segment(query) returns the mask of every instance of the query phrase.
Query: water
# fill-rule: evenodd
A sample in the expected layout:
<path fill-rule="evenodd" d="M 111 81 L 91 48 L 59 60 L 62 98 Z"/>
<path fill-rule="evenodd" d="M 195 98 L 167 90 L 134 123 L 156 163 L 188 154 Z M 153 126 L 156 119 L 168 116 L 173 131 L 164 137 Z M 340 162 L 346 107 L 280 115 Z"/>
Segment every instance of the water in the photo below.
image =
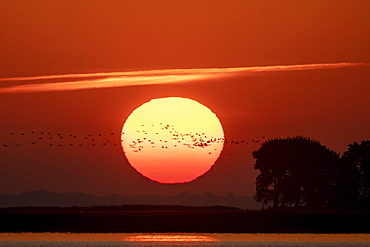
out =
<path fill-rule="evenodd" d="M 199 247 L 205 246 L 226 247 L 242 246 L 247 247 L 282 247 L 286 246 L 291 247 L 333 247 L 353 247 L 370 246 L 368 243 L 310 243 L 312 242 L 305 243 L 277 242 L 264 243 L 252 242 L 231 242 L 209 243 L 200 242 L 198 243 L 190 243 L 192 242 L 184 243 L 168 242 L 164 244 L 162 243 L 142 243 L 108 242 L 0 242 L 0 246 L 9 247 L 102 247 L 100 246 L 109 247 L 133 246 L 142 247 L 151 246 L 156 247 L 165 246 L 186 247 L 190 246 Z"/>
<path fill-rule="evenodd" d="M 162 246 L 167 246 L 184 247 L 189 246 L 198 247 L 205 246 L 228 247 L 236 246 L 257 247 L 297 246 L 314 247 L 353 247 L 370 246 L 370 234 L 218 234 L 176 233 L 154 234 L 135 233 L 133 234 L 123 233 L 105 234 L 97 233 L 93 234 L 57 233 L 0 233 L 0 247 L 74 247 L 127 246 L 139 246 L 137 247 L 151 246 L 155 247 Z"/>

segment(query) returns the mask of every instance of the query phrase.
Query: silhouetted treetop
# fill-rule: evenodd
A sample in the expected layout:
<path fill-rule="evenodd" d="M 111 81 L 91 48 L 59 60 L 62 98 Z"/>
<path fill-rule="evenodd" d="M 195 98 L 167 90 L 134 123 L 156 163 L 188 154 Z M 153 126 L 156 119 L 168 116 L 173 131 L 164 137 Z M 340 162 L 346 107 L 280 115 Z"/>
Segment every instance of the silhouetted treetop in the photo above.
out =
<path fill-rule="evenodd" d="M 275 208 L 280 207 L 303 206 L 311 208 L 321 208 L 327 206 L 330 202 L 333 187 L 335 183 L 334 179 L 338 171 L 339 155 L 333 151 L 322 145 L 318 141 L 305 137 L 297 136 L 283 139 L 279 138 L 275 139 L 270 139 L 262 144 L 260 148 L 251 154 L 256 161 L 254 168 L 261 172 L 256 179 L 256 193 L 254 197 L 257 201 L 262 203 L 267 206 L 271 205 Z"/>
<path fill-rule="evenodd" d="M 357 193 L 357 199 L 370 205 L 370 140 L 364 140 L 360 143 L 355 142 L 348 145 L 348 150 L 343 154 L 342 159 L 344 163 L 347 167 L 351 167 L 356 179 L 358 180 Z"/>

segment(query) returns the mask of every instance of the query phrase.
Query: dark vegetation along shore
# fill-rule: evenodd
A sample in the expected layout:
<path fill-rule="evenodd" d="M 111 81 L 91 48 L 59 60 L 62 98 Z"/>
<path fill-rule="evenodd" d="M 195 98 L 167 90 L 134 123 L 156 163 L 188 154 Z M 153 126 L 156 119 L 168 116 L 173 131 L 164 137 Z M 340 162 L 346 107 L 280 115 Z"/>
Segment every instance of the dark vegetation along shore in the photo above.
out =
<path fill-rule="evenodd" d="M 127 205 L 121 206 L 81 207 L 30 207 L 4 208 L 0 209 L 0 232 L 129 232 L 203 232 L 244 233 L 370 233 L 370 213 L 321 212 L 287 211 L 264 210 L 260 211 L 250 211 L 234 208 L 217 206 L 210 207 L 168 206 Z"/>

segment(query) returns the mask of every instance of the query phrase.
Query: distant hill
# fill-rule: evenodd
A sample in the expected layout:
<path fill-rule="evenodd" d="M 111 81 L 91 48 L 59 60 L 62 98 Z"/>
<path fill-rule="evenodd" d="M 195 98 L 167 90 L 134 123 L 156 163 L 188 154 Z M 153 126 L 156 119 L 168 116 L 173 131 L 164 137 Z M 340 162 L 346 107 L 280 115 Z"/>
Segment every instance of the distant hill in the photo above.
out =
<path fill-rule="evenodd" d="M 37 207 L 33 206 L 19 207 L 12 207 L 0 208 L 0 214 L 24 214 L 47 215 L 54 215 L 58 214 L 71 215 L 82 215 L 86 214 L 91 215 L 108 215 L 133 216 L 131 215 L 140 216 L 162 216 L 166 215 L 168 216 L 172 215 L 176 216 L 181 215 L 206 215 L 218 213 L 224 214 L 227 213 L 246 211 L 241 209 L 233 207 L 217 206 L 193 206 L 171 205 L 151 205 L 131 204 L 129 205 L 121 205 L 99 206 L 83 206 L 61 207 Z"/>
<path fill-rule="evenodd" d="M 83 193 L 57 193 L 41 190 L 39 191 L 26 192 L 18 195 L 0 195 L 0 207 L 23 207 L 27 206 L 48 207 L 61 207 L 82 206 L 105 205 L 130 205 L 134 204 L 151 205 L 173 205 L 196 206 L 215 206 L 234 207 L 242 209 L 259 209 L 261 208 L 260 204 L 256 203 L 253 199 L 247 196 L 236 196 L 232 194 L 228 194 L 227 196 L 220 196 L 207 192 L 201 195 L 193 194 L 189 192 L 182 192 L 178 194 L 170 196 L 148 195 L 143 195 L 123 196 L 114 194 L 112 195 L 99 196 Z"/>

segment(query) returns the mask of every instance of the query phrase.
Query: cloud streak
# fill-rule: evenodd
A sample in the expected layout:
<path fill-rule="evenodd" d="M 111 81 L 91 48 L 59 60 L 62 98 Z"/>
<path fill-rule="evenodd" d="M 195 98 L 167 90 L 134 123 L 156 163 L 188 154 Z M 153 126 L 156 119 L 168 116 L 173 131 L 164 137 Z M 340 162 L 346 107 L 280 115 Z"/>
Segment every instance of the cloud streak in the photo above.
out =
<path fill-rule="evenodd" d="M 119 72 L 99 73 L 55 75 L 26 77 L 0 78 L 0 82 L 16 82 L 21 84 L 13 86 L 0 87 L 0 94 L 13 93 L 27 93 L 44 92 L 67 91 L 105 88 L 126 87 L 130 86 L 151 85 L 185 83 L 202 81 L 220 78 L 224 78 L 264 72 L 291 71 L 318 70 L 351 67 L 369 66 L 369 64 L 359 63 L 331 63 L 329 64 L 314 64 L 294 65 L 272 66 L 241 67 L 229 68 L 213 68 L 181 69 L 152 70 L 140 71 Z M 61 82 L 55 82 L 55 80 L 65 80 Z"/>

